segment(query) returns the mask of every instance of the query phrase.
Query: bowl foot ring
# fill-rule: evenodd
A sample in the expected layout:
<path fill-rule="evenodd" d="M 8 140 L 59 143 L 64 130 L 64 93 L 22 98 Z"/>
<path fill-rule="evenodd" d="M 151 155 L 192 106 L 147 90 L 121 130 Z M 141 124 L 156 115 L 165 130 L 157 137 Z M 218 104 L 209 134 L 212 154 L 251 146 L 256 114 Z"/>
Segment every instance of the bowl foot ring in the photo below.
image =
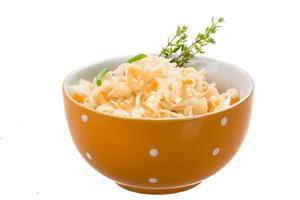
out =
<path fill-rule="evenodd" d="M 202 182 L 199 182 L 191 185 L 180 187 L 165 189 L 152 189 L 142 188 L 134 187 L 126 185 L 120 184 L 122 183 L 117 183 L 119 186 L 127 190 L 134 192 L 146 194 L 170 194 L 185 191 L 190 189 L 196 186 Z"/>

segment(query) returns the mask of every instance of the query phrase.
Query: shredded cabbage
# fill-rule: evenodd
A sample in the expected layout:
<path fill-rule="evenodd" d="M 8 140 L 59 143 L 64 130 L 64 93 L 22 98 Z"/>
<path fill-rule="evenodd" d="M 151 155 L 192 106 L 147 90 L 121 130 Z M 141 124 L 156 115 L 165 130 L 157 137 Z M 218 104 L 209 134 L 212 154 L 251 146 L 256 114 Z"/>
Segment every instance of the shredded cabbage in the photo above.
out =
<path fill-rule="evenodd" d="M 81 79 L 77 85 L 70 86 L 69 90 L 73 98 L 80 103 L 89 108 L 94 109 L 99 112 L 109 113 L 114 115 L 126 117 L 151 118 L 175 118 L 199 115 L 210 112 L 219 111 L 227 108 L 231 105 L 239 100 L 239 90 L 232 88 L 223 93 L 219 93 L 215 83 L 208 83 L 205 79 L 205 70 L 197 70 L 192 67 L 176 67 L 175 63 L 170 63 L 168 59 L 156 56 L 149 56 L 132 63 L 123 63 L 113 71 L 110 71 L 103 77 L 101 86 L 98 87 L 95 79 L 91 82 Z"/>

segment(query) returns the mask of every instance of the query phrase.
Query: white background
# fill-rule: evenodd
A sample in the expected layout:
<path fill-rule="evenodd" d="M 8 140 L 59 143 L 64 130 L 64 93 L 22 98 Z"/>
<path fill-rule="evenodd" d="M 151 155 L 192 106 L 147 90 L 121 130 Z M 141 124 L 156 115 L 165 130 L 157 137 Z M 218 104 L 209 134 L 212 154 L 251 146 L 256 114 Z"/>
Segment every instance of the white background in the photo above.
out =
<path fill-rule="evenodd" d="M 300 12 L 296 1 L 254 1 L 196 1 L 183 0 L 161 1 L 123 0 L 96 1 L 30 0 L 0 0 L 0 200 L 20 199 L 25 200 L 56 199 L 143 199 L 299 199 L 300 165 L 299 161 L 300 145 L 300 94 L 300 68 L 299 61 L 300 31 L 299 26 Z M 64 77 L 76 68 L 106 58 L 143 52 L 159 52 L 169 34 L 174 32 L 178 24 L 189 25 L 191 35 L 204 28 L 209 22 L 212 16 L 225 16 L 226 24 L 216 36 L 217 45 L 208 47 L 205 55 L 231 62 L 243 68 L 250 73 L 256 84 L 255 98 L 252 119 L 248 134 L 239 152 L 229 164 L 217 174 L 209 178 L 197 187 L 186 192 L 171 195 L 157 196 L 136 194 L 122 189 L 90 167 L 80 156 L 72 142 L 65 120 L 61 87 Z"/>

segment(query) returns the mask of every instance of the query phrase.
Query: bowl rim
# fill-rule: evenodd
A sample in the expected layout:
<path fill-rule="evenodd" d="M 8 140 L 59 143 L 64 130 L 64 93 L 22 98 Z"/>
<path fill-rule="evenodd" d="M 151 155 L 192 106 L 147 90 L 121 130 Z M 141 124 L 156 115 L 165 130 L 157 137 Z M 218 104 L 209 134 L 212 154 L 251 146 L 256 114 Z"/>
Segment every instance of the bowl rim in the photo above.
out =
<path fill-rule="evenodd" d="M 72 76 L 80 71 L 85 70 L 85 69 L 102 62 L 112 62 L 117 59 L 126 59 L 135 55 L 126 55 L 124 56 L 112 57 L 96 61 L 89 64 L 84 65 L 74 70 L 66 76 L 62 84 L 63 92 L 68 99 L 72 102 L 84 109 L 94 113 L 100 116 L 103 116 L 118 119 L 127 120 L 150 121 L 186 121 L 204 118 L 210 116 L 220 114 L 232 109 L 238 106 L 248 99 L 253 93 L 255 88 L 255 86 L 254 82 L 252 78 L 246 71 L 239 67 L 235 65 L 225 61 L 205 56 L 195 56 L 194 59 L 198 59 L 202 58 L 212 60 L 223 63 L 223 64 L 228 65 L 234 69 L 234 70 L 238 71 L 244 75 L 248 78 L 250 84 L 250 88 L 249 90 L 244 97 L 237 102 L 225 109 L 218 111 L 211 112 L 199 115 L 185 117 L 173 118 L 170 117 L 166 118 L 147 118 L 131 117 L 127 117 L 119 116 L 108 113 L 102 112 L 98 112 L 94 109 L 89 108 L 84 106 L 73 99 L 69 93 L 66 88 L 66 81 Z"/>

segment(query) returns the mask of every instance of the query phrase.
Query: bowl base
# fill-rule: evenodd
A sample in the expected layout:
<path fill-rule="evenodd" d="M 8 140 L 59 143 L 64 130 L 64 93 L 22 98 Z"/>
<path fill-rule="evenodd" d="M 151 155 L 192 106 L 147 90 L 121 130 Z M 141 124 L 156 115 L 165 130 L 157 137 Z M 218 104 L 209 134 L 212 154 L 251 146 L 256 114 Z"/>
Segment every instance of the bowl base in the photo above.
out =
<path fill-rule="evenodd" d="M 176 193 L 191 189 L 192 188 L 196 186 L 202 182 L 198 182 L 191 185 L 180 187 L 165 189 L 152 189 L 142 188 L 134 187 L 126 185 L 120 184 L 122 183 L 117 183 L 119 186 L 127 190 L 138 193 L 149 194 L 155 195 L 158 194 L 169 194 Z"/>

